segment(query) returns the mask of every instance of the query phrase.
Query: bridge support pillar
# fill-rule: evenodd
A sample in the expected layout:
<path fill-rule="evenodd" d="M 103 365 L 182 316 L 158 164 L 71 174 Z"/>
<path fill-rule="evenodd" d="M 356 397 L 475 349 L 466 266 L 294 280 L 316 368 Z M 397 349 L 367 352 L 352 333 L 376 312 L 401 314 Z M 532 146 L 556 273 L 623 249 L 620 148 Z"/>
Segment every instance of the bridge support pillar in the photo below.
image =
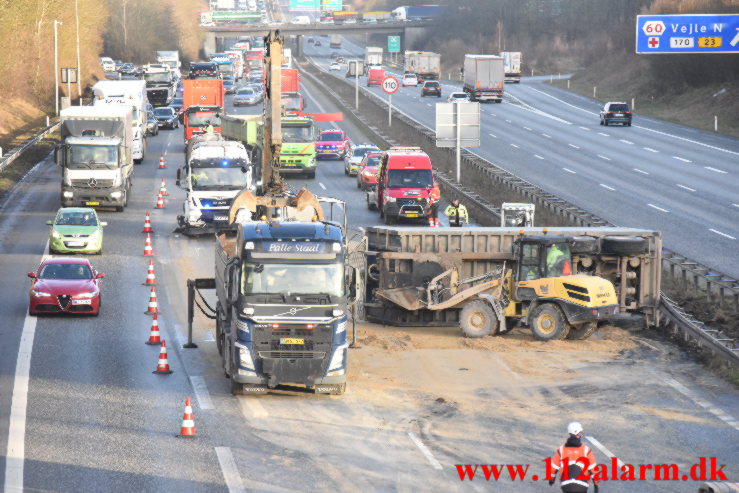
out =
<path fill-rule="evenodd" d="M 203 50 L 206 59 L 212 54 L 217 52 L 217 42 L 215 33 L 211 32 L 206 32 L 204 41 Z"/>
<path fill-rule="evenodd" d="M 301 57 L 303 56 L 303 36 L 298 34 L 295 38 L 295 50 L 296 56 Z"/>

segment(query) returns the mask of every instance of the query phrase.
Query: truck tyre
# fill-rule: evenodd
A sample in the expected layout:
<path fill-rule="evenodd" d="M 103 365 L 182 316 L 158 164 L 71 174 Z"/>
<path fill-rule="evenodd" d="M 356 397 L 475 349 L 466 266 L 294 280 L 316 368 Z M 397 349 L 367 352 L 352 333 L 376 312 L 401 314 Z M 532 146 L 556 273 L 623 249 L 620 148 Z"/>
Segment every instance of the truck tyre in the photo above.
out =
<path fill-rule="evenodd" d="M 236 382 L 232 379 L 230 379 L 230 391 L 232 395 L 243 395 L 244 393 L 243 384 Z"/>
<path fill-rule="evenodd" d="M 535 339 L 542 341 L 561 340 L 566 338 L 570 328 L 561 310 L 554 303 L 542 303 L 534 308 L 529 317 L 529 324 Z"/>
<path fill-rule="evenodd" d="M 601 253 L 605 254 L 624 255 L 630 255 L 646 253 L 649 247 L 647 239 L 642 237 L 622 236 L 609 236 L 603 238 L 601 242 Z"/>
<path fill-rule="evenodd" d="M 314 179 L 316 175 L 316 174 L 315 170 L 306 173 L 307 178 L 312 179 Z"/>
<path fill-rule="evenodd" d="M 566 339 L 577 340 L 581 340 L 589 338 L 597 329 L 598 325 L 596 321 L 588 322 L 571 326 L 568 334 Z"/>
<path fill-rule="evenodd" d="M 462 309 L 460 313 L 460 326 L 465 337 L 474 338 L 481 338 L 495 333 L 497 329 L 498 321 L 493 309 L 487 302 L 480 300 L 473 300 L 466 304 Z"/>
<path fill-rule="evenodd" d="M 118 212 L 123 212 L 124 210 L 124 206 L 115 206 L 115 211 Z"/>
<path fill-rule="evenodd" d="M 589 236 L 582 235 L 578 235 L 573 237 L 573 241 L 570 247 L 572 254 L 584 254 L 597 253 L 598 247 L 598 242 L 596 238 Z"/>

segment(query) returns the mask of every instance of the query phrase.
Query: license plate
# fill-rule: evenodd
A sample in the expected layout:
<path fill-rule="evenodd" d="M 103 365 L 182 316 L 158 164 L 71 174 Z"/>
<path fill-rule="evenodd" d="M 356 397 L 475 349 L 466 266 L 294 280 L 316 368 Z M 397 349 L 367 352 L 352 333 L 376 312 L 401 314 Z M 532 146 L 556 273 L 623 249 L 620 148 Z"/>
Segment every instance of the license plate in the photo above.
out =
<path fill-rule="evenodd" d="M 86 202 L 86 205 L 91 206 L 96 206 L 100 205 L 100 202 L 98 201 L 90 201 Z"/>
<path fill-rule="evenodd" d="M 285 163 L 284 166 L 289 167 L 295 167 L 298 165 L 295 163 Z"/>
<path fill-rule="evenodd" d="M 419 214 L 411 213 L 407 214 L 406 213 L 406 217 L 411 218 L 415 218 L 419 217 Z"/>
<path fill-rule="evenodd" d="M 83 242 L 76 241 L 74 242 L 66 242 L 66 244 L 70 247 L 80 247 L 84 246 L 85 243 Z"/>
<path fill-rule="evenodd" d="M 92 300 L 90 299 L 80 299 L 78 300 L 72 300 L 72 304 L 75 305 L 90 305 Z"/>
<path fill-rule="evenodd" d="M 280 344 L 293 345 L 303 345 L 304 343 L 304 339 L 302 338 L 281 338 L 280 340 Z"/>
<path fill-rule="evenodd" d="M 614 115 L 619 117 L 624 115 L 621 113 L 617 113 Z"/>
<path fill-rule="evenodd" d="M 219 221 L 226 221 L 228 218 L 228 216 L 214 216 L 214 220 Z"/>

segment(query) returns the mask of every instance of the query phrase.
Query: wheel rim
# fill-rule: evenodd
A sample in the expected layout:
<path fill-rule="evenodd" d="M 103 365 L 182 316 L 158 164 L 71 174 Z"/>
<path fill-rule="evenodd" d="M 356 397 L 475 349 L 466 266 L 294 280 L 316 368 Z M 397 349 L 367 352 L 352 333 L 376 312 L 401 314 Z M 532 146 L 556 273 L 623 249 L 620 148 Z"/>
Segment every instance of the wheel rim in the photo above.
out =
<path fill-rule="evenodd" d="M 556 325 L 555 319 L 552 315 L 548 314 L 542 314 L 537 320 L 537 327 L 540 332 L 544 334 L 550 334 L 554 332 Z"/>
<path fill-rule="evenodd" d="M 486 318 L 484 314 L 480 311 L 476 311 L 470 314 L 469 321 L 470 325 L 476 329 L 482 329 L 486 324 Z"/>

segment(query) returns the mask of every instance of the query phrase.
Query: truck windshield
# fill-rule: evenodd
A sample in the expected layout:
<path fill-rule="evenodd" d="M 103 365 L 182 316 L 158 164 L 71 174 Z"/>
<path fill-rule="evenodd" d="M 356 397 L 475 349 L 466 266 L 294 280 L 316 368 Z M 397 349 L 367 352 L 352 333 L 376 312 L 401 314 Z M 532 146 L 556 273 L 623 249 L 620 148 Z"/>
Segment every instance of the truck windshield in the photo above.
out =
<path fill-rule="evenodd" d="M 161 72 L 159 73 L 145 73 L 144 78 L 147 83 L 167 83 L 171 82 L 171 72 Z"/>
<path fill-rule="evenodd" d="M 246 295 L 257 294 L 324 294 L 332 296 L 344 296 L 343 279 L 343 264 L 339 263 L 329 264 L 291 264 L 269 263 L 259 264 L 245 263 L 243 268 L 242 283 L 242 294 Z"/>
<path fill-rule="evenodd" d="M 207 190 L 226 189 L 230 190 L 237 189 L 244 189 L 247 185 L 247 177 L 241 168 L 230 168 L 214 167 L 212 168 L 192 168 L 190 177 L 193 190 Z"/>
<path fill-rule="evenodd" d="M 388 170 L 388 188 L 422 188 L 433 187 L 433 180 L 431 170 L 405 169 Z"/>
<path fill-rule="evenodd" d="M 118 163 L 118 151 L 116 146 L 100 145 L 73 145 L 69 147 L 67 163 L 68 167 L 79 169 L 89 169 L 95 166 L 116 167 Z"/>
<path fill-rule="evenodd" d="M 205 126 L 209 123 L 214 126 L 220 126 L 221 124 L 220 118 L 214 113 L 204 112 L 196 112 L 188 114 L 188 126 L 195 127 Z"/>
<path fill-rule="evenodd" d="M 233 64 L 230 62 L 225 62 L 223 63 L 218 63 L 218 67 L 221 73 L 224 74 L 232 74 L 233 72 Z"/>
<path fill-rule="evenodd" d="M 300 96 L 296 94 L 292 95 L 287 95 L 283 94 L 281 99 L 283 107 L 285 111 L 301 111 Z"/>
<path fill-rule="evenodd" d="M 247 59 L 247 64 L 250 69 L 257 69 L 261 70 L 262 68 L 262 60 L 260 59 Z"/>
<path fill-rule="evenodd" d="M 313 142 L 313 126 L 304 126 L 300 127 L 294 126 L 282 126 L 282 136 L 284 142 Z"/>

